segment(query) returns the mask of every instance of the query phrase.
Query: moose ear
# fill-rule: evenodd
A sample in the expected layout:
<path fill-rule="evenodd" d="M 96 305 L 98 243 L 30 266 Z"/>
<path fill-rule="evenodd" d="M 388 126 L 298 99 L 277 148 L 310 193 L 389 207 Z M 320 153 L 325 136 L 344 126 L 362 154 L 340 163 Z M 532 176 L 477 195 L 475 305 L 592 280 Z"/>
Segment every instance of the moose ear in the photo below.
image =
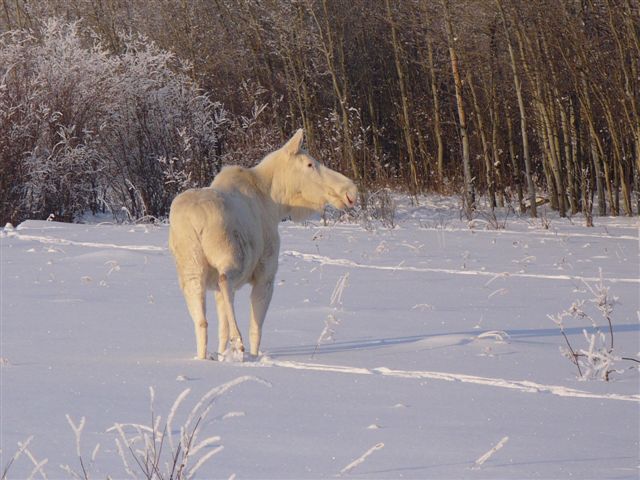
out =
<path fill-rule="evenodd" d="M 298 129 L 296 132 L 287 142 L 282 148 L 284 150 L 290 154 L 295 154 L 299 152 L 301 148 L 303 140 L 303 129 Z"/>

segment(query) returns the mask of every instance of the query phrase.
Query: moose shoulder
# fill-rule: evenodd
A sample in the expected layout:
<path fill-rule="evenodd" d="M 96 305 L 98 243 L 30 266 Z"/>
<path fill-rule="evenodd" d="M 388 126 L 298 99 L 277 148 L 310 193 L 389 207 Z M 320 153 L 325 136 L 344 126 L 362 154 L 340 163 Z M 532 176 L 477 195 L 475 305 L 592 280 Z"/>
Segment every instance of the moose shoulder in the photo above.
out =
<path fill-rule="evenodd" d="M 179 281 L 190 314 L 194 322 L 198 359 L 209 358 L 207 352 L 208 325 L 205 310 L 205 293 L 207 289 L 213 290 L 218 314 L 218 355 L 222 358 L 241 359 L 244 346 L 234 311 L 234 293 L 246 283 L 252 284 L 249 332 L 251 356 L 257 356 L 259 352 L 262 325 L 272 296 L 274 278 L 278 267 L 279 243 L 278 225 L 283 218 L 289 217 L 299 221 L 330 204 L 339 209 L 353 206 L 357 196 L 356 186 L 350 179 L 324 166 L 302 149 L 303 131 L 299 129 L 283 147 L 269 154 L 253 169 L 234 166 L 224 168 L 208 188 L 187 190 L 176 197 L 171 205 L 169 246 L 175 258 Z"/>

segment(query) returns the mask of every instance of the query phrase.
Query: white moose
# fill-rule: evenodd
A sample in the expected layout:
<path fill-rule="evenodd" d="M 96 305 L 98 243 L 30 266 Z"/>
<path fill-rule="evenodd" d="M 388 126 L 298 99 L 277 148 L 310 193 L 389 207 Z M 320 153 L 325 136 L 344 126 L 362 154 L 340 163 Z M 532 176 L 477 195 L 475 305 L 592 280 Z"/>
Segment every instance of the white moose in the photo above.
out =
<path fill-rule="evenodd" d="M 303 130 L 299 129 L 283 147 L 269 154 L 253 168 L 230 166 L 223 168 L 208 188 L 190 189 L 177 196 L 171 205 L 169 246 L 175 258 L 180 285 L 195 327 L 198 359 L 214 358 L 207 354 L 207 323 L 205 311 L 205 290 L 212 289 L 215 296 L 218 318 L 219 358 L 242 360 L 244 347 L 234 311 L 234 292 L 244 284 L 251 283 L 250 354 L 255 357 L 259 354 L 262 325 L 272 296 L 274 279 L 277 270 L 280 243 L 278 224 L 287 217 L 300 221 L 329 204 L 339 209 L 351 208 L 356 201 L 357 191 L 355 184 L 348 178 L 326 167 L 302 150 Z"/>

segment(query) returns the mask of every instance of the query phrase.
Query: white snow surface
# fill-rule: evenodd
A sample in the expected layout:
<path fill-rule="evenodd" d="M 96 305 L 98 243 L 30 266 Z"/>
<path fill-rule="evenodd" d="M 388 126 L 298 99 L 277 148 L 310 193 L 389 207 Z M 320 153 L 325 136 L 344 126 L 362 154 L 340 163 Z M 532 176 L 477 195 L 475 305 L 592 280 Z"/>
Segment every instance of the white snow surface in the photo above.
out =
<path fill-rule="evenodd" d="M 546 211 L 547 223 L 511 214 L 504 229 L 495 230 L 481 217 L 471 224 L 460 219 L 455 200 L 429 195 L 415 204 L 400 198 L 395 229 L 340 223 L 324 226 L 320 219 L 301 226 L 287 222 L 281 225 L 282 246 L 275 293 L 263 330 L 262 357 L 241 363 L 194 360 L 195 338 L 167 245 L 167 225 L 64 224 L 32 220 L 1 230 L 0 475 L 29 436 L 28 455 L 23 453 L 10 465 L 6 478 L 73 478 L 61 465 L 82 474 L 78 449 L 89 478 L 145 478 L 129 455 L 131 473 L 127 473 L 117 449 L 114 424 L 151 424 L 150 390 L 152 386 L 154 417 L 174 417 L 171 434 L 177 436 L 190 410 L 206 392 L 231 380 L 238 384 L 216 398 L 199 436 L 209 438 L 200 451 L 216 453 L 195 472 L 194 478 L 315 479 L 339 476 L 357 478 L 562 478 L 635 479 L 639 478 L 640 395 L 638 363 L 616 360 L 610 382 L 578 379 L 576 367 L 559 352 L 565 344 L 558 328 L 548 317 L 592 296 L 587 287 L 602 278 L 618 301 L 612 314 L 615 356 L 640 356 L 639 237 L 638 218 L 595 218 L 595 228 L 584 228 L 581 218 L 561 219 Z M 574 348 L 587 348 L 583 330 L 594 331 L 588 321 L 565 319 L 565 332 Z M 236 295 L 236 309 L 243 336 L 248 340 L 248 291 L 246 287 Z M 209 300 L 210 350 L 216 347 L 217 322 L 211 294 Z M 602 331 L 608 335 L 607 322 L 593 314 Z M 74 427 L 82 433 L 78 448 Z"/>

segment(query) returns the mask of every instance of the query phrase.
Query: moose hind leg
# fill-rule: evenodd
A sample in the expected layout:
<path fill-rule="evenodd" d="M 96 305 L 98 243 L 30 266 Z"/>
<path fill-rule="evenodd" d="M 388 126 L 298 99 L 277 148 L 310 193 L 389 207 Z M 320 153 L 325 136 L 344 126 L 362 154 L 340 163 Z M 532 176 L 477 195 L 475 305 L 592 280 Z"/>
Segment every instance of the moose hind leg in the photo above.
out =
<path fill-rule="evenodd" d="M 187 307 L 194 323 L 198 359 L 207 359 L 208 325 L 206 318 L 205 290 L 204 283 L 201 278 L 192 278 L 187 280 L 183 284 L 183 293 L 186 301 Z"/>
<path fill-rule="evenodd" d="M 218 321 L 218 355 L 222 356 L 227 348 L 229 337 L 229 325 L 225 310 L 225 304 L 224 297 L 219 288 L 214 288 L 214 297 L 216 302 Z"/>
<path fill-rule="evenodd" d="M 230 350 L 231 358 L 237 360 L 242 360 L 242 352 L 244 352 L 244 345 L 242 339 L 236 320 L 233 301 L 234 301 L 234 291 L 230 281 L 225 273 L 224 273 L 219 276 L 218 283 L 218 287 L 222 295 L 224 313 L 227 321 L 230 345 Z"/>

